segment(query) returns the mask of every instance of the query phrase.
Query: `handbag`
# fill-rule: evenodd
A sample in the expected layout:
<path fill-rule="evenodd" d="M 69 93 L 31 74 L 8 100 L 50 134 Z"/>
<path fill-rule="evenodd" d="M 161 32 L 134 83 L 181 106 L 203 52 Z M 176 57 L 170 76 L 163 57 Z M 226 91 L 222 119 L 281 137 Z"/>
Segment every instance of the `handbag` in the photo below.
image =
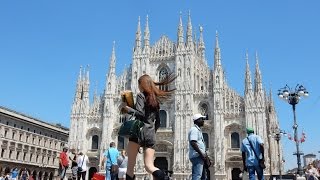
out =
<path fill-rule="evenodd" d="M 129 120 L 124 121 L 120 127 L 119 132 L 118 130 L 118 135 L 122 137 L 129 138 L 140 138 L 140 134 L 141 130 L 144 125 L 144 123 L 138 119 L 133 115 L 131 116 L 130 116 Z"/>
<path fill-rule="evenodd" d="M 84 154 L 82 163 L 80 167 L 78 167 L 78 172 L 82 172 L 83 171 L 82 166 L 85 159 L 85 155 Z"/>
<path fill-rule="evenodd" d="M 204 162 L 204 166 L 206 169 L 210 169 L 209 168 L 212 164 L 212 163 L 209 157 L 207 155 Z"/>
<path fill-rule="evenodd" d="M 108 151 L 108 155 L 110 159 L 111 163 L 111 167 L 110 172 L 113 174 L 117 174 L 119 170 L 119 166 L 117 164 L 113 164 L 112 161 L 109 150 Z"/>
<path fill-rule="evenodd" d="M 257 155 L 255 151 L 251 142 L 247 136 L 247 140 L 248 140 L 251 147 L 254 152 L 255 155 L 258 160 L 259 166 L 263 169 L 267 168 L 266 167 L 264 162 L 266 161 L 264 159 L 260 159 Z"/>

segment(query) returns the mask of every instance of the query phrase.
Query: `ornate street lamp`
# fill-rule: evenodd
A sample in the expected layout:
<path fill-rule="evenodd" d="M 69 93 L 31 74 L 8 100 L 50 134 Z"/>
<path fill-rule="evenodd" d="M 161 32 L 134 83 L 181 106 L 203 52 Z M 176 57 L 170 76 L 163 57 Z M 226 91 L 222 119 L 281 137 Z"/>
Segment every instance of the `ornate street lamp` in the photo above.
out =
<path fill-rule="evenodd" d="M 287 134 L 286 132 L 280 129 L 276 129 L 273 133 L 269 135 L 269 136 L 273 138 L 277 141 L 278 151 L 278 155 L 279 163 L 278 161 L 279 165 L 278 163 L 279 167 L 279 176 L 280 180 L 282 180 L 282 158 L 281 160 L 280 153 L 281 153 L 280 150 L 279 141 L 280 141 L 282 136 L 286 136 Z"/>
<path fill-rule="evenodd" d="M 294 88 L 296 89 L 291 89 L 287 84 L 285 87 L 278 90 L 279 91 L 278 94 L 279 98 L 280 98 L 288 102 L 292 106 L 294 118 L 294 123 L 293 127 L 294 133 L 294 139 L 296 143 L 296 152 L 292 155 L 296 155 L 297 156 L 297 160 L 298 170 L 297 172 L 301 178 L 303 174 L 303 170 L 301 164 L 301 155 L 303 155 L 303 154 L 299 149 L 299 145 L 300 143 L 298 139 L 298 134 L 297 130 L 298 126 L 296 118 L 296 104 L 298 104 L 301 97 L 308 97 L 309 95 L 308 91 L 302 85 L 296 84 L 298 85 Z"/>

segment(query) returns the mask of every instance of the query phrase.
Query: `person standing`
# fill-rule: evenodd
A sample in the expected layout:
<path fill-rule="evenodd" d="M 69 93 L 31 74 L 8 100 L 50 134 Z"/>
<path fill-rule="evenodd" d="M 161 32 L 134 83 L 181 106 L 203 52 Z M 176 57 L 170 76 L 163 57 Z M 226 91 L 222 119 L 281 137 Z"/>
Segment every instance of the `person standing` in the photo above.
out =
<path fill-rule="evenodd" d="M 63 147 L 63 151 L 60 153 L 59 162 L 59 175 L 61 180 L 63 180 L 66 174 L 66 169 L 67 171 L 69 163 L 68 154 L 67 156 L 68 149 L 67 147 Z"/>
<path fill-rule="evenodd" d="M 207 117 L 200 114 L 194 114 L 193 118 L 194 124 L 194 126 L 190 128 L 188 135 L 189 147 L 189 158 L 192 164 L 192 180 L 205 180 L 206 178 L 206 172 L 204 169 L 204 164 L 206 160 L 207 156 L 205 150 L 206 149 L 201 128 L 204 124 L 204 118 Z"/>
<path fill-rule="evenodd" d="M 70 160 L 72 161 L 71 167 L 72 175 L 72 179 L 75 180 L 77 179 L 78 173 L 78 167 L 77 160 L 77 156 L 76 152 L 73 151 L 72 154 L 74 154 L 74 156 L 72 160 L 70 156 L 69 159 Z"/>
<path fill-rule="evenodd" d="M 249 179 L 251 180 L 255 180 L 255 174 L 256 172 L 259 180 L 264 180 L 263 170 L 260 166 L 259 163 L 259 159 L 265 160 L 264 159 L 264 145 L 262 140 L 260 136 L 254 134 L 254 129 L 252 128 L 247 128 L 246 130 L 248 135 L 247 137 L 243 139 L 241 147 L 242 156 L 243 164 L 243 170 L 249 172 Z"/>
<path fill-rule="evenodd" d="M 125 180 L 126 178 L 126 174 L 128 161 L 128 157 L 126 156 L 126 152 L 127 151 L 123 150 L 121 151 L 121 155 L 119 156 L 117 161 L 119 166 L 119 170 L 118 175 L 119 180 Z"/>
<path fill-rule="evenodd" d="M 11 175 L 11 179 L 13 180 L 17 180 L 18 179 L 18 175 L 19 173 L 17 168 L 16 167 L 12 170 Z"/>
<path fill-rule="evenodd" d="M 119 151 L 118 151 L 114 142 L 112 142 L 111 141 L 110 146 L 104 153 L 104 157 L 101 164 L 102 164 L 103 167 L 105 162 L 106 162 L 106 167 L 105 165 L 106 173 L 106 180 L 116 180 L 117 176 L 117 173 L 111 172 L 111 169 L 112 165 L 118 165 L 117 163 L 117 159 L 119 155 Z"/>
<path fill-rule="evenodd" d="M 78 158 L 77 158 L 78 174 L 78 180 L 80 180 L 82 177 L 82 180 L 85 180 L 86 176 L 87 168 L 88 170 L 87 165 L 89 162 L 88 156 L 85 155 L 81 152 L 80 151 Z"/>
<path fill-rule="evenodd" d="M 144 151 L 144 160 L 145 168 L 147 172 L 153 175 L 154 179 L 158 180 L 162 180 L 168 178 L 165 173 L 158 168 L 154 166 L 154 157 L 155 151 L 154 147 L 156 143 L 156 132 L 160 125 L 160 115 L 159 117 L 160 104 L 159 100 L 160 98 L 164 100 L 175 90 L 161 90 L 155 86 L 160 86 L 167 87 L 162 89 L 168 89 L 169 83 L 173 82 L 176 77 L 171 74 L 163 79 L 161 82 L 154 82 L 149 75 L 146 74 L 141 76 L 138 80 L 138 82 L 140 93 L 137 94 L 135 108 L 128 107 L 125 102 L 120 105 L 120 110 L 129 114 L 133 115 L 138 119 L 144 122 L 144 126 L 142 127 L 141 134 L 140 138 L 130 137 L 127 147 L 128 157 L 128 165 L 126 177 L 126 180 L 131 180 L 135 179 L 134 172 L 134 167 L 136 163 L 136 158 L 140 147 L 143 147 Z"/>

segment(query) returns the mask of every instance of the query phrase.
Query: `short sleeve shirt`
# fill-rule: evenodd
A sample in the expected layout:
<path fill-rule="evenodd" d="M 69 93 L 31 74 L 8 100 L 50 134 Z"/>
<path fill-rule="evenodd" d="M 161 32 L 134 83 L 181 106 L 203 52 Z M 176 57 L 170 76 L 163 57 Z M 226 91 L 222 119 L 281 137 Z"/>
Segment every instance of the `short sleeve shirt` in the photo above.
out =
<path fill-rule="evenodd" d="M 60 158 L 62 162 L 63 166 L 68 166 L 69 162 L 68 157 L 66 153 L 67 152 L 61 152 L 60 154 Z"/>
<path fill-rule="evenodd" d="M 191 141 L 196 141 L 197 144 L 200 150 L 204 155 L 205 151 L 205 145 L 201 129 L 196 125 L 194 125 L 189 131 L 188 135 L 189 145 L 189 159 L 193 158 L 198 157 L 200 156 L 198 152 L 191 146 Z"/>
<path fill-rule="evenodd" d="M 114 147 L 110 147 L 109 149 L 104 152 L 104 157 L 108 158 L 107 159 L 106 168 L 110 169 L 112 163 L 113 164 L 117 165 L 117 159 L 119 155 L 119 151 L 115 148 Z"/>
<path fill-rule="evenodd" d="M 262 157 L 260 149 L 260 144 L 263 144 L 263 142 L 260 136 L 256 135 L 252 133 L 250 134 L 249 134 L 248 138 L 244 138 L 242 142 L 241 149 L 241 151 L 246 153 L 246 165 L 249 166 L 257 166 L 258 164 L 258 160 L 255 155 L 254 152 L 255 151 L 260 160 Z M 252 149 L 248 140 L 249 139 L 254 149 Z"/>

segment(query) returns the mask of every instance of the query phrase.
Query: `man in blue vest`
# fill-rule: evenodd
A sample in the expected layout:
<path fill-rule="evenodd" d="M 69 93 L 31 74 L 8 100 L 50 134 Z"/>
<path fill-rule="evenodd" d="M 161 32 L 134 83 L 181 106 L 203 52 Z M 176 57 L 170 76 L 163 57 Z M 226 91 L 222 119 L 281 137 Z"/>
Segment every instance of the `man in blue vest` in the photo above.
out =
<path fill-rule="evenodd" d="M 259 159 L 263 159 L 264 161 L 264 149 L 263 142 L 260 136 L 256 135 L 254 132 L 253 128 L 247 128 L 246 130 L 248 135 L 247 137 L 243 139 L 241 147 L 243 164 L 243 170 L 249 172 L 249 179 L 251 180 L 255 180 L 255 173 L 256 171 L 259 180 L 264 180 L 263 169 L 259 164 Z"/>

